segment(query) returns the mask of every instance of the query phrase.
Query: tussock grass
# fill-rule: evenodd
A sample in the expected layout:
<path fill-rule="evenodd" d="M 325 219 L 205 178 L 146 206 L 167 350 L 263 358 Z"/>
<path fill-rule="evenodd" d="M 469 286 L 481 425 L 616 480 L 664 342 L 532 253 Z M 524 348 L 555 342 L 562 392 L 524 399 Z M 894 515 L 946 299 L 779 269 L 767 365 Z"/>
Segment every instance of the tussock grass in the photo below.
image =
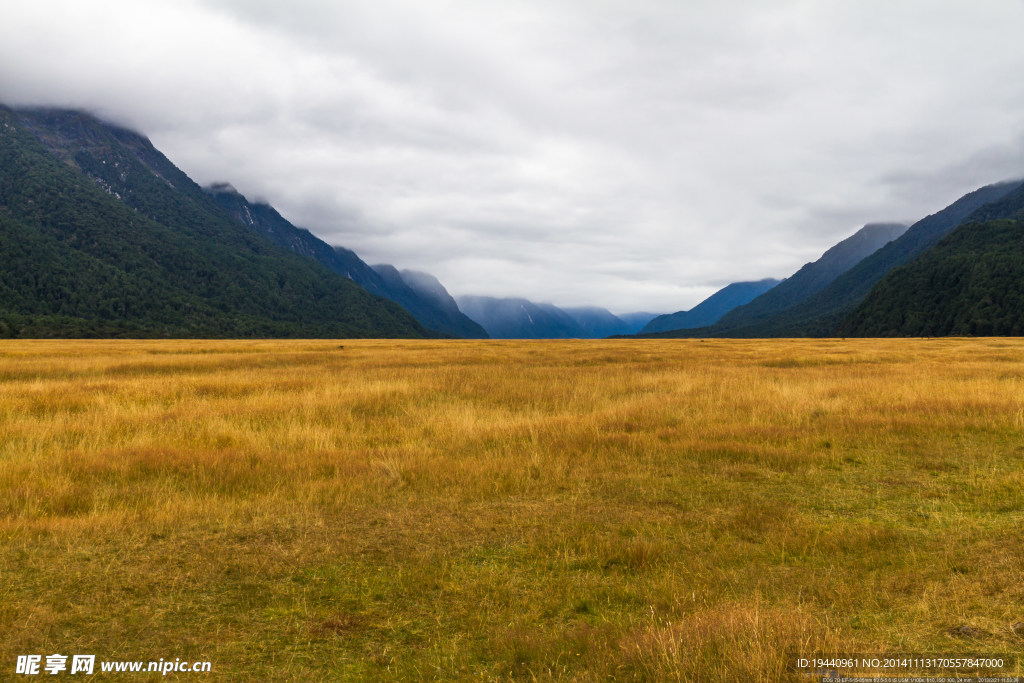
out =
<path fill-rule="evenodd" d="M 787 652 L 1022 652 L 1024 642 L 1010 627 L 1024 620 L 1024 343 L 1013 340 L 936 340 L 636 340 L 581 342 L 180 341 L 175 342 L 0 342 L 0 666 L 12 672 L 17 654 L 94 653 L 101 659 L 210 659 L 218 678 L 243 680 L 424 679 L 787 681 Z"/>

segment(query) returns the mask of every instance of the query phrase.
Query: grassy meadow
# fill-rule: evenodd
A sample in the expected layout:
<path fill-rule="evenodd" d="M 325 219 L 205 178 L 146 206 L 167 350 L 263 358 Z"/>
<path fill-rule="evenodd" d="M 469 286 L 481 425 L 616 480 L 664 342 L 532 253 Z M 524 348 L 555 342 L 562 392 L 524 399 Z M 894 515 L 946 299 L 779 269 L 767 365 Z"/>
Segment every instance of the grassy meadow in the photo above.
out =
<path fill-rule="evenodd" d="M 211 660 L 214 673 L 170 675 L 178 680 L 790 680 L 786 653 L 1023 653 L 1024 561 L 1024 340 L 630 340 L 518 342 L 425 341 L 0 341 L 0 678 L 13 677 L 17 654 L 97 654 L 97 660 Z"/>

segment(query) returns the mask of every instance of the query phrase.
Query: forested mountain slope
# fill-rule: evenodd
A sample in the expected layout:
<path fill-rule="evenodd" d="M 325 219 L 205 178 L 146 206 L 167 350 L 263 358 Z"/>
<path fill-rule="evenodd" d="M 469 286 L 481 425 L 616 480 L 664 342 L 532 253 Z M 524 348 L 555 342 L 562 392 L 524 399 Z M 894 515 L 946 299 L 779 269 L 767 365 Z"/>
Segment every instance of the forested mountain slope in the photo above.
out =
<path fill-rule="evenodd" d="M 422 337 L 428 333 L 407 312 L 312 261 L 279 247 L 238 224 L 142 136 L 73 110 L 12 110 L 0 107 L 0 334 L 6 336 L 361 337 Z"/>

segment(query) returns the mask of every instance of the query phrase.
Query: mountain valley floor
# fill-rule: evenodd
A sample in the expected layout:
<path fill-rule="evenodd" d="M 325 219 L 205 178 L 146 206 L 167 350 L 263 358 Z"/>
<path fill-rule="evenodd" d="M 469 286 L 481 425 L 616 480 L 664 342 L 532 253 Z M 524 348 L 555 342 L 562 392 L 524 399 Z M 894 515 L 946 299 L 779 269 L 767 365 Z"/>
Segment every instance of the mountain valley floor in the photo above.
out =
<path fill-rule="evenodd" d="M 0 354 L 0 672 L 13 673 L 19 655 L 95 654 L 98 660 L 209 660 L 216 680 L 791 680 L 790 653 L 1024 654 L 1024 339 L 854 340 L 350 341 L 2 341 Z M 999 673 L 1024 675 L 1020 662 Z"/>

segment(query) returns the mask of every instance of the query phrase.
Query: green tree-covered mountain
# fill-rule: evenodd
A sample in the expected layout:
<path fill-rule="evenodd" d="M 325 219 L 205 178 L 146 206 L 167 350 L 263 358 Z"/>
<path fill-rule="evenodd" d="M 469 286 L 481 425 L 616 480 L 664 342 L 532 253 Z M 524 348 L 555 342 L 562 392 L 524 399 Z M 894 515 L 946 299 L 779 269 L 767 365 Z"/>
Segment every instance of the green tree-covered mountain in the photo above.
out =
<path fill-rule="evenodd" d="M 847 336 L 1024 336 L 1024 184 L 1001 198 L 974 211 L 967 222 L 959 226 L 932 248 L 905 265 L 894 269 L 881 279 L 864 300 L 838 325 L 837 334 Z"/>
<path fill-rule="evenodd" d="M 271 243 L 238 223 L 140 135 L 73 110 L 13 110 L 0 107 L 0 336 L 355 337 L 421 337 L 429 333 L 398 305 L 375 296 L 323 266 Z"/>
<path fill-rule="evenodd" d="M 1024 219 L 970 223 L 960 226 L 933 248 L 907 265 L 894 269 L 882 279 L 863 302 L 839 325 L 838 334 L 845 336 L 1024 336 Z"/>

